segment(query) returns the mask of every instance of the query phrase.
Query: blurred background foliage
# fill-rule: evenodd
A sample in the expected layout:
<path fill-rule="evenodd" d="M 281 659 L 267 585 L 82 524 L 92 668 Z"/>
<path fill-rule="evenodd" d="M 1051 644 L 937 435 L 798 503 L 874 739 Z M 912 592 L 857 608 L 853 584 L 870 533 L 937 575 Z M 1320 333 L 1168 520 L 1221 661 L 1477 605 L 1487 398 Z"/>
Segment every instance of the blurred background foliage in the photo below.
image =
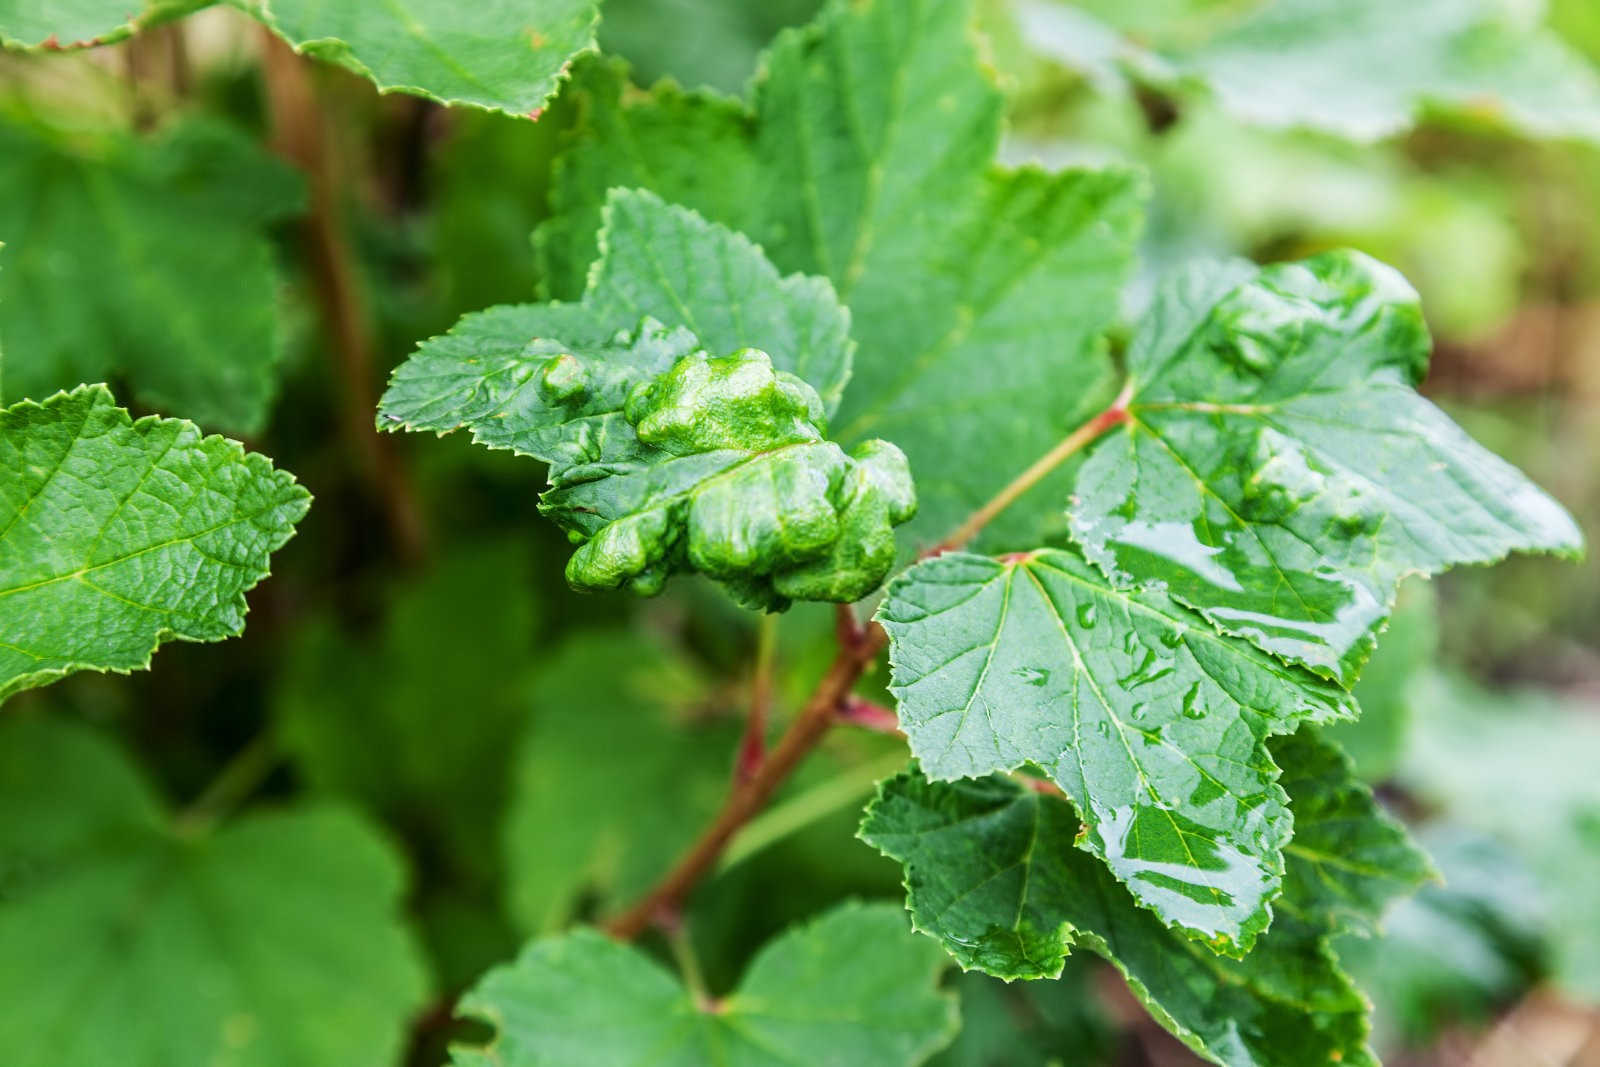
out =
<path fill-rule="evenodd" d="M 539 291 L 529 234 L 545 215 L 551 161 L 573 116 L 560 99 L 534 122 L 377 94 L 354 76 L 310 66 L 320 138 L 308 156 L 298 113 L 263 80 L 262 35 L 240 15 L 212 10 L 111 48 L 66 57 L 0 57 L 0 338 L 42 362 L 7 366 L 6 396 L 105 377 L 139 410 L 168 410 L 245 438 L 311 487 L 317 503 L 253 602 L 246 636 L 219 646 L 171 645 L 133 677 L 81 675 L 18 699 L 6 714 L 69 714 L 118 735 L 179 804 L 199 794 L 237 754 L 267 751 L 257 802 L 332 794 L 386 825 L 414 872 L 410 908 L 428 945 L 438 1005 L 418 1018 L 411 1061 L 436 1064 L 452 1031 L 447 998 L 529 935 L 618 906 L 660 871 L 720 798 L 731 772 L 757 638 L 753 620 L 705 584 L 677 583 L 659 600 L 576 596 L 563 586 L 561 535 L 536 517 L 539 466 L 466 442 L 373 437 L 370 414 L 387 370 L 464 313 Z M 1052 166 L 1111 159 L 1141 164 L 1153 179 L 1142 274 L 1124 298 L 1125 320 L 1136 320 L 1153 276 L 1197 254 L 1286 259 L 1351 244 L 1398 265 L 1420 288 L 1438 346 L 1426 391 L 1484 443 L 1528 471 L 1600 536 L 1600 141 L 1576 119 L 1538 138 L 1492 99 L 1416 99 L 1400 130 L 1353 141 L 1344 130 L 1277 128 L 1237 109 L 1183 64 L 1252 5 L 1230 0 L 983 0 L 980 32 L 1012 109 L 1006 159 Z M 1431 845 L 1445 879 L 1392 913 L 1383 939 L 1340 946 L 1376 1001 L 1380 1043 L 1396 1064 L 1600 1064 L 1600 552 L 1578 567 L 1532 558 L 1410 586 L 1358 692 L 1366 717 L 1339 732 L 1362 772 Z M 904 756 L 896 739 L 841 730 L 736 846 L 686 918 L 713 990 L 731 988 L 754 945 L 844 895 L 899 898 L 899 871 L 852 837 L 862 799 Z M 939 1065 L 1193 1063 L 1096 964 L 1074 960 L 1061 982 L 1011 985 L 958 975 L 966 1027 Z M 738 91 L 773 33 L 811 18 L 817 0 L 607 0 L 601 45 L 633 62 L 636 79 Z M 1543 30 L 1530 4 L 1504 5 L 1492 42 L 1535 29 L 1565 64 L 1600 63 L 1600 4 L 1553 0 Z M 803 605 L 780 622 L 775 713 L 793 711 L 830 655 L 832 615 Z M 89 294 L 94 314 L 51 306 L 46 294 L 64 281 Z M 341 239 L 331 262 L 305 206 Z M 243 339 L 219 362 L 219 320 Z M 209 253 L 169 235 L 203 228 Z"/>

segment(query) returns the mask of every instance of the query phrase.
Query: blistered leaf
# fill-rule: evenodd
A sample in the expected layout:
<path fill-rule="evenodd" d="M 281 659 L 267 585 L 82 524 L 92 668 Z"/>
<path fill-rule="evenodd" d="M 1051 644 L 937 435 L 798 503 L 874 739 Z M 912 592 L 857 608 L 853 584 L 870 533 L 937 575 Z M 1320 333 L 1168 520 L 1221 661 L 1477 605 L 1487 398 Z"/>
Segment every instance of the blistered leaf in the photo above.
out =
<path fill-rule="evenodd" d="M 270 554 L 288 540 L 309 506 L 309 493 L 265 458 L 219 437 L 204 437 L 190 421 L 150 418 L 133 421 L 103 386 L 85 386 L 38 403 L 24 401 L 0 411 L 0 698 L 82 669 L 128 671 L 145 667 L 157 645 L 166 640 L 216 641 L 242 632 L 246 607 L 243 594 L 267 574 Z"/>
<path fill-rule="evenodd" d="M 165 1067 L 302 1067 L 325 1064 L 380 1066 L 396 1063 L 406 1042 L 408 1017 L 425 995 L 425 981 L 414 944 L 399 922 L 403 877 L 399 860 L 376 834 L 353 816 L 337 809 L 305 809 L 248 817 L 202 837 L 179 832 L 151 791 L 122 757 L 86 728 L 26 715 L 0 725 L 0 885 L 0 1040 L 15 1067 L 55 1067 L 60 1064 L 160 1063 Z"/>
<path fill-rule="evenodd" d="M 824 1062 L 839 1067 L 913 1067 L 950 1041 L 957 1027 L 955 1000 L 934 988 L 943 964 L 942 953 L 909 933 L 901 910 L 893 906 L 845 904 L 806 926 L 794 928 L 765 947 L 754 959 L 736 991 L 711 1003 L 700 1001 L 641 952 L 588 929 L 529 944 L 517 961 L 490 972 L 462 1001 L 461 1012 L 495 1026 L 494 1044 L 484 1049 L 456 1048 L 456 1067 L 540 1067 L 581 1063 L 598 1067 L 699 1067 L 774 1067 Z"/>
<path fill-rule="evenodd" d="M 557 91 L 575 54 L 593 50 L 598 16 L 598 0 L 480 0 L 463 4 L 454 0 L 391 0 L 385 3 L 358 2 L 326 3 L 315 0 L 230 0 L 236 6 L 260 20 L 300 52 L 337 64 L 372 80 L 382 92 L 405 92 L 449 104 L 462 104 L 519 115 L 536 114 Z"/>
<path fill-rule="evenodd" d="M 729 788 L 739 729 L 736 721 L 703 718 L 706 686 L 657 643 L 622 632 L 601 632 L 575 639 L 556 649 L 525 691 L 526 726 L 514 758 L 510 803 L 505 816 L 506 896 L 513 918 L 530 933 L 558 928 L 568 920 L 579 897 L 586 893 L 602 911 L 619 907 L 645 891 L 715 813 Z"/>
<path fill-rule="evenodd" d="M 1431 349 L 1415 293 L 1396 272 L 1358 253 L 1331 252 L 1300 262 L 1257 269 L 1242 263 L 1198 265 L 1166 284 L 1129 347 L 1127 422 L 1099 444 L 1078 471 L 1070 518 L 1073 536 L 1102 571 L 1119 583 L 1160 581 L 1175 598 L 1191 605 L 1228 633 L 1240 634 L 1272 653 L 1349 684 L 1367 658 L 1404 575 L 1437 572 L 1455 564 L 1492 562 L 1517 549 L 1577 553 L 1582 535 L 1562 508 L 1508 464 L 1481 447 L 1416 391 Z"/>
<path fill-rule="evenodd" d="M 443 432 L 467 426 L 479 442 L 547 460 L 551 485 L 540 506 L 580 544 L 566 567 L 570 584 L 581 590 L 625 588 L 651 595 L 676 571 L 693 570 L 723 581 L 744 603 L 774 609 L 794 599 L 853 602 L 879 586 L 896 558 L 892 528 L 908 519 L 917 505 L 903 454 L 885 441 L 862 441 L 849 455 L 825 437 L 827 417 L 850 371 L 845 315 L 824 281 L 798 277 L 781 279 L 747 240 L 646 194 L 618 191 L 612 197 L 606 236 L 608 249 L 583 303 L 499 308 L 467 319 L 452 334 L 428 343 L 397 371 L 380 408 L 380 426 Z"/>
<path fill-rule="evenodd" d="M 905 865 L 909 908 L 918 929 L 940 940 L 962 965 L 1007 978 L 1054 977 L 1072 946 L 1088 948 L 1115 964 L 1154 1018 L 1197 1053 L 1225 1067 L 1280 1067 L 1285 1064 L 1377 1064 L 1366 1047 L 1366 1003 L 1341 970 L 1326 941 L 1333 929 L 1298 915 L 1281 915 L 1242 960 L 1231 960 L 1163 927 L 1096 858 L 1073 846 L 1080 824 L 1069 802 L 1000 777 L 941 783 L 912 771 L 883 784 L 863 823 L 862 838 Z M 1338 857 L 1366 867 L 1378 861 L 1363 851 L 1374 842 L 1391 859 L 1405 838 L 1391 823 L 1374 830 L 1334 831 L 1355 850 Z M 1321 872 L 1291 864 L 1285 896 L 1316 894 L 1298 881 Z M 1291 795 L 1292 803 L 1320 809 L 1318 781 L 1308 781 Z M 1415 871 L 1426 863 L 1412 852 L 1404 869 Z M 1376 900 L 1382 885 L 1359 890 Z M 1320 747 L 1313 738 L 1298 743 Z"/>
<path fill-rule="evenodd" d="M 1109 370 L 1099 335 L 1112 321 L 1138 227 L 1139 180 L 1125 170 L 1005 171 L 992 167 L 1004 102 L 981 68 L 971 35 L 967 0 L 869 0 L 831 6 L 808 29 L 780 34 L 747 103 L 663 86 L 646 95 L 628 92 L 616 67 L 590 63 L 575 79 L 585 105 L 573 146 L 561 157 L 551 200 L 556 214 L 537 237 L 554 295 L 575 296 L 598 247 L 595 236 L 607 188 L 641 185 L 752 236 L 780 268 L 825 275 L 849 307 L 858 348 L 853 385 L 834 423 L 836 438 L 848 447 L 871 435 L 893 439 L 909 455 L 923 501 L 911 540 L 931 545 L 1104 401 Z M 993 543 L 1028 547 L 1042 525 L 1060 525 L 1059 496 L 1045 489 L 1029 496 L 988 531 Z"/>
<path fill-rule="evenodd" d="M 47 4 L 35 0 L 0 0 L 0 47 L 32 51 L 51 51 L 92 47 L 121 40 L 141 30 L 205 5 L 209 0 L 55 0 Z"/>
<path fill-rule="evenodd" d="M 1280 890 L 1291 819 L 1265 739 L 1307 723 L 1353 717 L 1354 704 L 1342 690 L 1223 634 L 1161 592 L 1116 590 L 1074 553 L 1045 550 L 1001 561 L 952 553 L 919 564 L 894 581 L 877 616 L 889 634 L 892 673 L 900 723 L 924 772 L 934 779 L 966 778 L 1032 763 L 1047 772 L 1077 805 L 1086 827 L 1081 845 L 1103 859 L 1138 901 L 1172 925 L 1231 954 L 1242 954 L 1272 919 L 1268 903 Z"/>
<path fill-rule="evenodd" d="M 86 381 L 126 379 L 138 402 L 221 429 L 249 433 L 263 426 L 276 391 L 276 367 L 282 348 L 277 304 L 279 279 L 264 226 L 298 209 L 301 187 L 292 173 L 226 127 L 191 123 L 152 141 L 113 140 L 76 146 L 18 127 L 0 125 L 0 185 L 16 192 L 0 200 L 0 241 L 6 244 L 0 272 L 0 337 L 5 397 L 39 399 Z"/>

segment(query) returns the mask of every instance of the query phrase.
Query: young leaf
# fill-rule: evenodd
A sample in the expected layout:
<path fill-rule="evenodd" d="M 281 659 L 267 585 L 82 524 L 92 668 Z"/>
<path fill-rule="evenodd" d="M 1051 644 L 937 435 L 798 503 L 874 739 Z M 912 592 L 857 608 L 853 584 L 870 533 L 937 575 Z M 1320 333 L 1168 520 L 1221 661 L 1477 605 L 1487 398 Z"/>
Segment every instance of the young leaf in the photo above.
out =
<path fill-rule="evenodd" d="M 1174 597 L 1196 608 L 1224 631 L 1245 636 L 1265 650 L 1349 684 L 1367 658 L 1403 576 L 1500 559 L 1512 550 L 1579 551 L 1583 540 L 1571 517 L 1519 472 L 1480 446 L 1415 390 L 1426 368 L 1430 344 L 1415 293 L 1395 271 L 1355 252 L 1342 251 L 1259 269 L 1241 263 L 1198 265 L 1168 283 L 1128 349 L 1129 392 L 1124 429 L 1098 444 L 1077 473 L 1071 532 L 1093 562 L 1117 583 L 1160 580 Z"/>
<path fill-rule="evenodd" d="M 141 30 L 205 5 L 209 0 L 82 0 L 44 4 L 34 0 L 0 0 L 0 47 L 10 50 L 45 51 L 93 47 L 121 40 Z"/>
<path fill-rule="evenodd" d="M 514 758 L 512 798 L 505 817 L 506 894 L 511 914 L 527 932 L 556 930 L 570 918 L 576 900 L 587 891 L 601 910 L 620 905 L 646 890 L 715 813 L 728 789 L 739 730 L 734 720 L 695 722 L 690 716 L 707 687 L 656 642 L 619 632 L 601 632 L 573 639 L 554 651 L 527 691 L 524 704 L 533 713 Z"/>
<path fill-rule="evenodd" d="M 848 447 L 870 434 L 887 436 L 906 450 L 921 487 L 922 508 L 911 530 L 913 540 L 930 545 L 1104 402 L 1109 370 L 1099 336 L 1112 320 L 1138 229 L 1139 181 L 1129 171 L 1007 171 L 992 167 L 1004 101 L 984 73 L 971 37 L 968 0 L 867 0 L 831 4 L 813 26 L 779 36 L 746 105 L 714 94 L 687 94 L 667 85 L 647 94 L 629 93 L 616 66 L 590 63 L 574 78 L 585 106 L 574 144 L 561 158 L 552 192 L 553 219 L 539 231 L 538 243 L 554 296 L 575 295 L 597 248 L 595 235 L 606 190 L 615 185 L 645 186 L 752 236 L 780 268 L 827 276 L 851 310 L 853 334 L 860 345 L 852 388 L 835 422 L 835 437 Z M 1043 491 L 1029 496 L 988 532 L 992 543 L 1029 547 L 1042 523 L 1060 524 L 1058 499 Z"/>
<path fill-rule="evenodd" d="M 1309 723 L 1353 717 L 1355 706 L 1344 691 L 1222 634 L 1160 592 L 1116 590 L 1073 553 L 1043 550 L 1001 562 L 967 554 L 949 554 L 918 564 L 893 582 L 877 616 L 890 636 L 890 661 L 900 723 L 924 772 L 936 780 L 972 777 L 1031 763 L 1045 770 L 1075 803 L 1087 828 L 1081 845 L 1104 860 L 1137 900 L 1168 923 L 1233 955 L 1243 954 L 1272 918 L 1268 902 L 1280 889 L 1291 819 L 1265 739 Z"/>
<path fill-rule="evenodd" d="M 0 411 L 0 699 L 81 669 L 127 671 L 145 667 L 154 649 L 164 640 L 217 641 L 242 632 L 246 607 L 244 593 L 267 575 L 269 555 L 287 541 L 309 507 L 309 493 L 265 458 L 219 437 L 203 437 L 192 422 L 151 417 L 133 421 L 104 386 L 84 386 L 40 403 L 25 401 Z"/>
<path fill-rule="evenodd" d="M 1281 915 L 1242 961 L 1228 959 L 1166 929 L 1101 864 L 1072 846 L 1079 822 L 1069 803 L 1000 777 L 940 784 L 913 770 L 883 784 L 862 825 L 862 839 L 905 864 L 908 904 L 917 928 L 940 940 L 962 965 L 1007 978 L 1054 977 L 1073 944 L 1089 948 L 1114 964 L 1158 1021 L 1198 1054 L 1226 1067 L 1278 1067 L 1283 1064 L 1377 1064 L 1366 1047 L 1366 1002 L 1338 967 L 1327 941 L 1333 929 L 1294 915 Z M 1353 831 L 1324 830 L 1361 850 L 1375 845 L 1384 857 L 1402 855 L 1413 886 L 1426 861 L 1408 849 L 1402 831 L 1377 815 L 1369 797 L 1365 803 L 1376 824 Z M 1286 894 L 1316 895 L 1296 884 L 1318 870 L 1290 865 Z M 1318 807 L 1313 780 L 1290 796 L 1294 804 Z M 1338 858 L 1370 866 L 1378 861 L 1362 850 Z M 1319 762 L 1321 741 L 1301 739 Z M 1382 887 L 1362 888 L 1361 895 L 1376 899 Z M 1278 751 L 1285 763 L 1302 752 Z"/>
<path fill-rule="evenodd" d="M 826 415 L 850 371 L 845 315 L 824 281 L 780 277 L 747 240 L 647 194 L 617 190 L 609 204 L 605 254 L 583 303 L 498 308 L 467 319 L 451 334 L 429 343 L 398 369 L 380 407 L 379 426 L 441 432 L 468 426 L 477 441 L 548 461 L 551 485 L 540 506 L 581 544 L 566 567 L 569 582 L 583 591 L 623 587 L 653 595 L 672 572 L 691 569 L 724 581 L 740 600 L 773 610 L 793 599 L 853 601 L 877 588 L 895 560 L 892 527 L 910 518 L 916 503 L 903 455 L 886 441 L 862 441 L 850 456 L 824 436 Z"/>
<path fill-rule="evenodd" d="M 538 1067 L 580 1063 L 601 1067 L 693 1067 L 713 1063 L 730 1067 L 761 1067 L 820 1062 L 843 1067 L 914 1067 L 950 1041 L 958 1025 L 954 998 L 935 989 L 943 955 L 908 932 L 901 909 L 885 905 L 846 904 L 770 943 L 755 957 L 736 992 L 711 1003 L 689 993 L 644 955 L 589 928 L 530 944 L 515 963 L 493 970 L 462 1000 L 461 1012 L 496 1026 L 497 1038 L 487 1050 L 456 1048 L 455 1067 Z"/>
<path fill-rule="evenodd" d="M 416 948 L 398 920 L 404 879 L 397 857 L 367 826 L 337 809 L 306 809 L 245 818 L 205 837 L 178 833 L 147 785 L 119 753 L 83 727 L 28 715 L 0 724 L 0 945 L 0 1039 L 15 1067 L 52 1067 L 59 1064 L 161 1063 L 164 1067 L 205 1067 L 224 1062 L 247 1067 L 304 1067 L 311 1064 L 387 1065 L 396 1062 L 404 1046 L 407 1018 L 426 992 Z"/>
<path fill-rule="evenodd" d="M 395 0 L 385 3 L 324 3 L 319 0 L 229 0 L 289 42 L 296 51 L 337 64 L 372 80 L 382 92 L 405 92 L 448 104 L 462 104 L 519 115 L 536 114 L 558 90 L 574 55 L 595 49 L 594 36 L 599 19 L 598 0 L 490 0 L 466 4 L 448 0 Z"/>
<path fill-rule="evenodd" d="M 84 381 L 126 378 L 139 402 L 225 430 L 250 433 L 263 426 L 276 390 L 276 365 L 282 350 L 277 305 L 279 279 L 264 226 L 298 210 L 302 188 L 293 173 L 225 126 L 193 122 L 151 141 L 110 140 L 87 149 L 18 127 L 0 125 L 0 186 L 16 192 L 0 200 L 0 241 L 6 242 L 5 269 L 0 272 L 0 341 L 5 345 L 3 387 L 8 398 L 41 398 Z"/>

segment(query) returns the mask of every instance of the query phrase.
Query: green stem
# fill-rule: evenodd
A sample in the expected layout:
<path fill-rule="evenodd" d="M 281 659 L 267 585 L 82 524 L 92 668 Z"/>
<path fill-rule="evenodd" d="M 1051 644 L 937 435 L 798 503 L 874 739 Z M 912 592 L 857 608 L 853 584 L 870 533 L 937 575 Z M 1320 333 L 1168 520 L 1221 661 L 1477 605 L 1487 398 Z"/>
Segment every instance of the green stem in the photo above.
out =
<path fill-rule="evenodd" d="M 680 919 L 663 925 L 663 934 L 685 985 L 696 1005 L 703 1011 L 710 1010 L 712 1002 L 705 984 L 703 974 L 685 923 Z"/>
<path fill-rule="evenodd" d="M 212 830 L 259 787 L 277 766 L 282 756 L 275 736 L 270 729 L 259 734 L 233 757 L 199 796 L 176 817 L 175 824 L 178 832 L 186 836 L 202 836 Z"/>
<path fill-rule="evenodd" d="M 908 758 L 903 750 L 897 750 L 883 756 L 857 764 L 771 808 L 748 823 L 723 853 L 717 868 L 719 872 L 734 866 L 778 841 L 856 802 L 871 793 L 877 782 L 904 769 Z"/>

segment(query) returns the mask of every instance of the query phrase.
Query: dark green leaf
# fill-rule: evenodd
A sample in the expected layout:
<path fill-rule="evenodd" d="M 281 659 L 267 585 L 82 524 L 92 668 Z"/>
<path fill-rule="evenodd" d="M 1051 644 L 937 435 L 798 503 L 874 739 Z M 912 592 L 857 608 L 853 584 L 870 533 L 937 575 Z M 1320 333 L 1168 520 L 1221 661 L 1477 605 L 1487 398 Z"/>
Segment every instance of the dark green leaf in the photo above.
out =
<path fill-rule="evenodd" d="M 1279 892 L 1291 819 L 1265 739 L 1306 723 L 1354 716 L 1354 704 L 1342 690 L 1216 631 L 1201 618 L 1159 592 L 1115 590 L 1074 553 L 1043 550 L 1003 561 L 953 553 L 919 564 L 894 581 L 878 616 L 891 638 L 890 655 L 901 724 L 925 773 L 936 779 L 965 778 L 1031 763 L 1045 770 L 1077 805 L 1086 827 L 1082 846 L 1105 860 L 1136 898 L 1165 921 L 1232 954 L 1242 954 L 1272 919 L 1268 901 Z"/>
<path fill-rule="evenodd" d="M 846 904 L 805 926 L 794 928 L 758 953 L 735 992 L 710 1004 L 698 1000 L 641 953 L 588 928 L 530 944 L 515 963 L 493 970 L 462 1001 L 462 1012 L 496 1026 L 494 1045 L 482 1050 L 456 1049 L 456 1067 L 542 1067 L 582 1063 L 594 1067 L 696 1067 L 774 1067 L 823 1062 L 838 1067 L 913 1067 L 950 1041 L 957 1026 L 954 999 L 935 990 L 943 955 L 907 931 L 902 911 L 892 906 Z"/>
<path fill-rule="evenodd" d="M 157 645 L 166 640 L 217 641 L 243 631 L 246 593 L 267 574 L 270 554 L 286 542 L 309 507 L 309 494 L 264 457 L 219 437 L 203 437 L 192 422 L 154 417 L 133 421 L 103 386 L 85 386 L 38 404 L 28 400 L 0 410 L 0 699 L 80 669 L 128 671 L 145 667 Z"/>
<path fill-rule="evenodd" d="M 251 433 L 264 425 L 277 389 L 276 367 L 282 348 L 277 304 L 279 279 L 263 226 L 298 210 L 301 186 L 292 172 L 226 127 L 190 123 L 152 141 L 112 140 L 82 145 L 0 124 L 0 186 L 14 192 L 0 200 L 0 264 L 0 343 L 4 343 L 3 384 L 6 397 L 39 399 L 86 381 L 126 378 L 138 402 L 224 430 Z"/>
<path fill-rule="evenodd" d="M 1230 960 L 1161 926 L 1096 859 L 1073 847 L 1080 823 L 1069 803 L 1001 777 L 940 784 L 913 770 L 883 784 L 862 825 L 862 838 L 905 864 L 908 902 L 916 928 L 940 940 L 962 964 L 1005 978 L 1054 977 L 1074 944 L 1087 948 L 1112 962 L 1158 1021 L 1196 1052 L 1225 1067 L 1280 1067 L 1285 1064 L 1376 1065 L 1367 1047 L 1366 1002 L 1342 972 L 1326 942 L 1333 929 L 1316 921 L 1316 909 L 1280 915 L 1243 960 Z M 1349 822 L 1359 805 L 1324 801 L 1319 792 L 1331 782 L 1339 796 L 1361 787 L 1330 777 L 1295 781 L 1292 802 L 1314 812 L 1303 831 L 1356 848 L 1338 857 L 1366 868 L 1383 858 L 1399 858 L 1413 877 L 1426 863 L 1405 845 L 1404 835 L 1365 801 L 1374 822 L 1358 829 Z M 1322 900 L 1320 888 L 1300 885 L 1302 879 L 1322 877 L 1323 865 L 1290 864 L 1285 899 Z M 1285 766 L 1304 757 L 1319 765 L 1336 758 L 1313 738 L 1298 738 L 1277 747 Z M 1386 877 L 1380 884 L 1342 887 L 1372 903 L 1401 880 Z"/>
<path fill-rule="evenodd" d="M 149 1063 L 172 1067 L 321 1067 L 388 1067 L 399 1060 L 409 1017 L 426 991 L 415 945 L 399 923 L 403 870 L 389 847 L 359 820 L 338 809 L 304 809 L 245 818 L 209 836 L 178 833 L 149 788 L 119 754 L 85 728 L 25 715 L 0 725 L 0 975 L 0 1040 L 15 1067 Z"/>
<path fill-rule="evenodd" d="M 654 881 L 715 813 L 730 785 L 738 732 L 735 721 L 704 719 L 707 684 L 655 642 L 621 632 L 603 632 L 574 639 L 554 651 L 527 691 L 525 703 L 532 715 L 515 759 L 511 804 L 505 822 L 507 896 L 512 914 L 526 931 L 539 932 L 563 926 L 580 894 L 588 891 L 602 910 L 626 904 Z"/>
<path fill-rule="evenodd" d="M 1571 517 L 1519 472 L 1480 446 L 1417 392 L 1431 346 L 1414 292 L 1395 271 L 1355 252 L 1331 252 L 1302 262 L 1257 269 L 1242 263 L 1200 265 L 1167 283 L 1130 346 L 1126 428 L 1098 445 L 1077 473 L 1071 532 L 1093 562 L 1118 583 L 1159 580 L 1174 597 L 1195 607 L 1226 632 L 1242 635 L 1272 653 L 1349 683 L 1367 658 L 1404 575 L 1434 573 L 1455 564 L 1494 562 L 1513 550 L 1579 551 L 1583 540 Z"/>

